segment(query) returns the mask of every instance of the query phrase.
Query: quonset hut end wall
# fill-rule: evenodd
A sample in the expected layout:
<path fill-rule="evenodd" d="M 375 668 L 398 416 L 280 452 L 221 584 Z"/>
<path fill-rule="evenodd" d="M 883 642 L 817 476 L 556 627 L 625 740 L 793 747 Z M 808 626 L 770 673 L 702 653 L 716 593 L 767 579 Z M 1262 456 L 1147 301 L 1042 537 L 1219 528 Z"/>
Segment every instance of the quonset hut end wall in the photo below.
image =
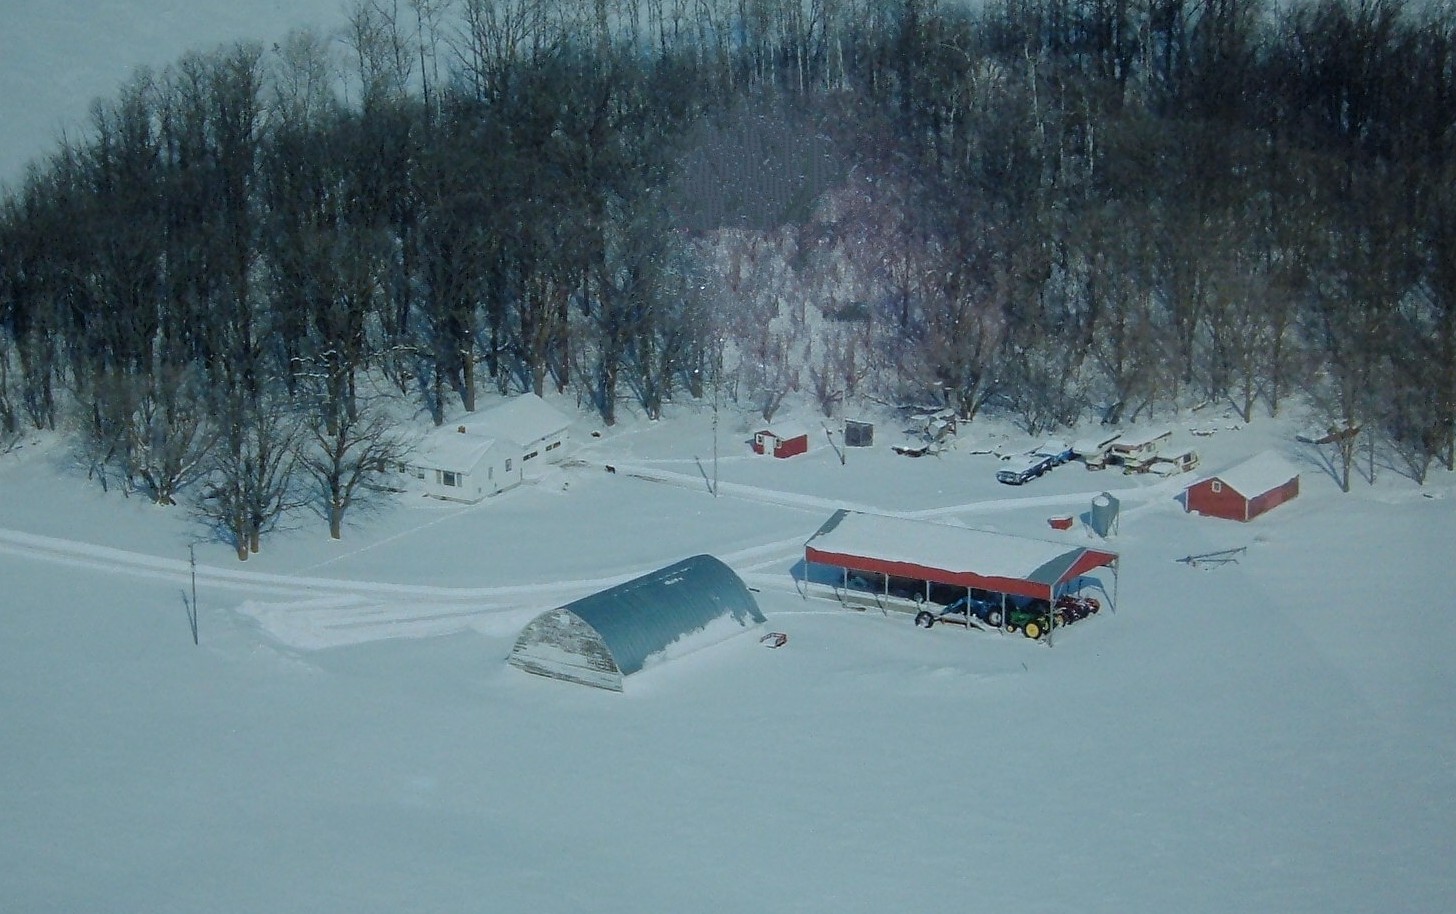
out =
<path fill-rule="evenodd" d="M 507 662 L 529 673 L 621 692 L 624 678 L 639 671 L 652 659 L 670 656 L 669 648 L 695 647 L 694 637 L 727 635 L 766 622 L 755 600 L 743 581 L 720 560 L 708 555 L 695 556 L 538 615 L 522 631 Z"/>

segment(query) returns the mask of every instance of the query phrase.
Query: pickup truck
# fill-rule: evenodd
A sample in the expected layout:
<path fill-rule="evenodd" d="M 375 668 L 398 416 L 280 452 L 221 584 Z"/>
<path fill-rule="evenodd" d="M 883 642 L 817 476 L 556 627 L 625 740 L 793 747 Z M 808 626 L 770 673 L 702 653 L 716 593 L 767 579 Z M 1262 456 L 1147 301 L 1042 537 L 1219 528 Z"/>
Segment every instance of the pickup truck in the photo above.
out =
<path fill-rule="evenodd" d="M 1022 485 L 1042 475 L 1058 464 L 1054 456 L 1043 454 L 1033 454 L 1021 464 L 999 470 L 996 474 L 997 481 L 1008 485 Z"/>

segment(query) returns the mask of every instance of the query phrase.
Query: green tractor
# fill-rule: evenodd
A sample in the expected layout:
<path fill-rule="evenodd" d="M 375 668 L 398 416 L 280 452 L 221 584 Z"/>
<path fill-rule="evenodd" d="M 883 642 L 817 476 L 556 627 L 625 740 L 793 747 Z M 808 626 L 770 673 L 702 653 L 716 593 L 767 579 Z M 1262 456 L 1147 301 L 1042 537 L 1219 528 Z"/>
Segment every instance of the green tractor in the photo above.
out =
<path fill-rule="evenodd" d="M 1012 597 L 1007 600 L 1004 624 L 1007 630 L 1013 632 L 1019 631 L 1029 638 L 1035 640 L 1045 635 L 1051 625 L 1050 607 L 1046 600 Z"/>

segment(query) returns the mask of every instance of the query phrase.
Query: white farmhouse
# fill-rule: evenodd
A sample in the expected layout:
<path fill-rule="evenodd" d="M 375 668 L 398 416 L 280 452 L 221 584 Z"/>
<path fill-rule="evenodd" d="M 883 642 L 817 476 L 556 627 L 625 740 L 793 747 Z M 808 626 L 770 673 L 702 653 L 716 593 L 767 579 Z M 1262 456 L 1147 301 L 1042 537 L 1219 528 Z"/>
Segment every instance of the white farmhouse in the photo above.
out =
<path fill-rule="evenodd" d="M 419 481 L 425 495 L 449 500 L 473 503 L 523 482 L 530 463 L 559 463 L 569 436 L 569 420 L 534 393 L 528 393 L 503 402 L 469 418 L 468 424 L 442 427 L 431 432 L 417 447 L 408 471 Z"/>

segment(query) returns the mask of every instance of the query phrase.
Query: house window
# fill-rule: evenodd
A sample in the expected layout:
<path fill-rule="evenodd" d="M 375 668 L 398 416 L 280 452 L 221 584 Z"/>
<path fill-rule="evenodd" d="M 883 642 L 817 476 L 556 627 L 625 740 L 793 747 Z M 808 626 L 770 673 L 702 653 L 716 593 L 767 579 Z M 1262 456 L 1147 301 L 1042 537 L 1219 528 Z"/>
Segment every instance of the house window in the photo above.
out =
<path fill-rule="evenodd" d="M 452 471 L 443 471 L 442 478 L 442 485 L 450 487 L 458 487 L 461 485 L 460 474 Z"/>
<path fill-rule="evenodd" d="M 1223 490 L 1223 486 L 1220 480 L 1213 480 L 1211 483 L 1211 491 L 1215 494 L 1220 494 Z"/>
<path fill-rule="evenodd" d="M 508 457 L 505 462 L 505 468 L 506 472 L 510 472 L 512 469 L 512 460 Z"/>
<path fill-rule="evenodd" d="M 528 453 L 523 456 L 523 462 L 534 458 L 539 455 L 537 451 L 533 451 Z"/>
<path fill-rule="evenodd" d="M 548 451 L 558 448 L 561 444 L 561 441 L 556 441 L 547 445 L 545 449 Z"/>

